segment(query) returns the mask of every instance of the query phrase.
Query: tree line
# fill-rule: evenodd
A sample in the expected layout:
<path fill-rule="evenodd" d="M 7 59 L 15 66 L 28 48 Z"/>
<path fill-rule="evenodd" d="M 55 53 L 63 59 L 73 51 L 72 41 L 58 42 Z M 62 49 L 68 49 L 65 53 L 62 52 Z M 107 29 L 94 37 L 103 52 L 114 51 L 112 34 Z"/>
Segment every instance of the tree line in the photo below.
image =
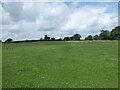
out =
<path fill-rule="evenodd" d="M 119 40 L 120 38 L 120 26 L 118 26 L 116 27 L 110 31 L 106 30 L 101 30 L 100 34 L 98 35 L 93 35 L 95 36 L 89 35 L 84 39 L 87 40 Z M 14 40 L 10 38 L 5 41 L 6 42 L 26 42 L 39 41 L 64 41 L 77 40 L 82 40 L 79 38 L 83 37 L 79 34 L 76 34 L 70 37 L 64 37 L 63 39 L 61 38 L 57 39 L 53 37 L 51 39 L 49 36 L 45 35 L 44 38 L 39 39 L 41 40 L 32 40 L 18 41 L 12 41 Z M 0 42 L 2 42 L 1 39 Z"/>
<path fill-rule="evenodd" d="M 101 30 L 100 34 L 99 35 L 95 35 L 95 36 L 90 35 L 85 38 L 85 40 L 119 40 L 120 38 L 120 26 L 118 26 L 113 29 L 112 30 L 112 31 L 105 30 Z"/>
<path fill-rule="evenodd" d="M 45 35 L 44 38 L 40 38 L 40 40 L 32 40 L 18 41 L 12 41 L 14 40 L 10 38 L 5 41 L 6 42 L 17 42 L 15 43 L 20 42 L 28 42 L 41 41 L 62 41 L 75 40 L 80 40 L 81 36 L 80 34 L 76 34 L 70 37 L 64 37 L 63 39 L 61 38 L 57 39 L 53 37 L 51 39 L 49 36 Z"/>

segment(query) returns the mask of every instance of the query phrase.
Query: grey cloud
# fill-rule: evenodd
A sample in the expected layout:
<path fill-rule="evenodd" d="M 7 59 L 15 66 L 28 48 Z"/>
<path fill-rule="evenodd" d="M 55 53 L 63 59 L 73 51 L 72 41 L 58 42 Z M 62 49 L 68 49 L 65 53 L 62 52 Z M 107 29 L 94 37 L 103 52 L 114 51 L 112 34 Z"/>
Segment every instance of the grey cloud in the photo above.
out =
<path fill-rule="evenodd" d="M 23 7 L 23 3 L 19 2 L 9 2 L 4 4 L 4 8 L 8 13 L 9 11 L 9 13 L 15 21 L 17 21 L 23 19 L 23 11 L 22 13 L 23 10 L 22 5 Z"/>

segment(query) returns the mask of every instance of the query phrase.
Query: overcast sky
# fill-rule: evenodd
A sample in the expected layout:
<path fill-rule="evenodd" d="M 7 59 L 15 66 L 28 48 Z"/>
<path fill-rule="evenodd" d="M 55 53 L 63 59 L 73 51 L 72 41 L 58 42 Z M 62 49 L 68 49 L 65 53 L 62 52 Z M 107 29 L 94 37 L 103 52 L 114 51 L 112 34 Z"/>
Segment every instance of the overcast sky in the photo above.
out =
<path fill-rule="evenodd" d="M 18 40 L 35 39 L 39 39 L 44 37 L 44 35 L 49 35 L 47 36 L 58 38 L 62 38 L 66 36 L 71 36 L 77 33 L 81 35 L 82 37 L 83 38 L 91 34 L 92 35 L 99 34 L 101 30 L 110 30 L 114 28 L 116 26 L 118 26 L 118 3 L 116 2 L 69 2 L 43 2 L 37 3 L 39 2 L 34 3 L 30 2 L 31 3 L 10 2 L 8 3 L 0 3 L 0 11 L 2 11 L 2 16 L 0 16 L 0 20 L 2 20 L 2 40 L 7 40 L 5 39 L 11 38 L 14 40 Z"/>

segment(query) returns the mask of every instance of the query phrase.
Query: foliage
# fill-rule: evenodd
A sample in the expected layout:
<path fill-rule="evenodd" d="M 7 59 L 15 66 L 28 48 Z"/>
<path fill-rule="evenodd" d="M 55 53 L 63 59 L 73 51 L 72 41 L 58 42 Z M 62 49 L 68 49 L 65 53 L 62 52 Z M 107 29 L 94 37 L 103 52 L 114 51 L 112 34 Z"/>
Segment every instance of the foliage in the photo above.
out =
<path fill-rule="evenodd" d="M 109 40 L 110 38 L 110 32 L 107 30 L 102 30 L 100 34 L 100 39 L 103 40 Z"/>
<path fill-rule="evenodd" d="M 100 37 L 97 35 L 96 34 L 93 38 L 93 40 L 100 40 Z"/>
<path fill-rule="evenodd" d="M 93 40 L 119 40 L 120 38 L 120 26 L 118 26 L 113 29 L 112 30 L 112 31 L 104 30 L 103 29 L 99 35 L 97 35 L 93 36 Z M 89 35 L 89 36 L 84 39 L 86 40 L 91 40 L 92 36 Z"/>
<path fill-rule="evenodd" d="M 116 28 L 112 29 L 110 36 L 112 40 L 116 40 L 120 39 L 120 26 L 117 26 L 119 27 L 114 27 Z"/>
<path fill-rule="evenodd" d="M 5 41 L 6 42 L 10 42 L 14 41 L 10 38 Z"/>
<path fill-rule="evenodd" d="M 62 41 L 62 38 L 60 38 L 56 40 L 61 41 Z"/>
<path fill-rule="evenodd" d="M 46 35 L 45 34 L 44 40 L 48 40 L 49 42 L 50 38 L 51 37 L 49 37 Z"/>
<path fill-rule="evenodd" d="M 89 35 L 89 36 L 84 39 L 86 40 L 93 40 L 93 39 L 92 35 Z"/>
<path fill-rule="evenodd" d="M 76 34 L 71 37 L 64 37 L 65 42 L 66 41 L 71 40 L 80 40 L 81 36 L 80 34 Z"/>
<path fill-rule="evenodd" d="M 41 42 L 43 39 L 44 38 L 40 38 Z"/>
<path fill-rule="evenodd" d="M 53 38 L 51 38 L 52 41 L 56 41 L 55 40 L 54 36 Z"/>
<path fill-rule="evenodd" d="M 70 40 L 70 37 L 64 37 L 65 42 L 66 41 Z"/>
<path fill-rule="evenodd" d="M 113 29 L 112 30 L 112 31 L 105 30 L 101 30 L 100 34 L 99 35 L 95 35 L 95 36 L 90 35 L 85 38 L 85 40 L 119 40 L 120 38 L 120 26 L 118 26 Z M 63 41 L 76 40 L 80 40 L 81 37 L 83 37 L 79 34 L 76 34 L 70 37 L 65 37 L 62 39 L 63 38 L 56 39 L 53 37 L 50 39 L 51 38 L 46 35 L 45 36 L 42 40 L 42 38 L 39 40 L 33 40 L 19 41 L 14 41 L 15 42 L 27 42 L 40 41 L 61 41 L 65 40 Z M 13 41 L 10 37 L 9 39 L 8 39 L 4 42 L 13 42 Z"/>
<path fill-rule="evenodd" d="M 80 40 L 81 36 L 82 35 L 76 34 L 74 35 L 73 36 L 73 40 Z"/>

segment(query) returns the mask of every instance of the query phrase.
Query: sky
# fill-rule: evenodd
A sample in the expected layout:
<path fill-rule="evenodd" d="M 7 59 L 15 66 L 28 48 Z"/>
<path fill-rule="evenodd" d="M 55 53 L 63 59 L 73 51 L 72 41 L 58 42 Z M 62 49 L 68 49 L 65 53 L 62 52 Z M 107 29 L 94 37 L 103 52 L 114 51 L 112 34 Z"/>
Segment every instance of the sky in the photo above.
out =
<path fill-rule="evenodd" d="M 89 35 L 94 35 L 99 34 L 101 30 L 107 30 L 111 31 L 115 26 L 118 26 L 118 3 L 116 2 L 28 2 L 30 3 L 24 2 L 7 2 L 3 3 L 0 3 L 0 11 L 2 14 L 0 17 L 0 21 L 2 21 L 2 23 L 0 23 L 2 34 L 0 31 L 0 37 L 3 41 L 9 38 L 11 38 L 16 41 L 17 40 L 29 40 L 33 39 L 37 40 L 44 37 L 44 35 L 49 35 L 47 36 L 58 38 L 62 38 L 67 36 L 71 36 L 77 33 L 79 34 L 84 38 Z"/>

